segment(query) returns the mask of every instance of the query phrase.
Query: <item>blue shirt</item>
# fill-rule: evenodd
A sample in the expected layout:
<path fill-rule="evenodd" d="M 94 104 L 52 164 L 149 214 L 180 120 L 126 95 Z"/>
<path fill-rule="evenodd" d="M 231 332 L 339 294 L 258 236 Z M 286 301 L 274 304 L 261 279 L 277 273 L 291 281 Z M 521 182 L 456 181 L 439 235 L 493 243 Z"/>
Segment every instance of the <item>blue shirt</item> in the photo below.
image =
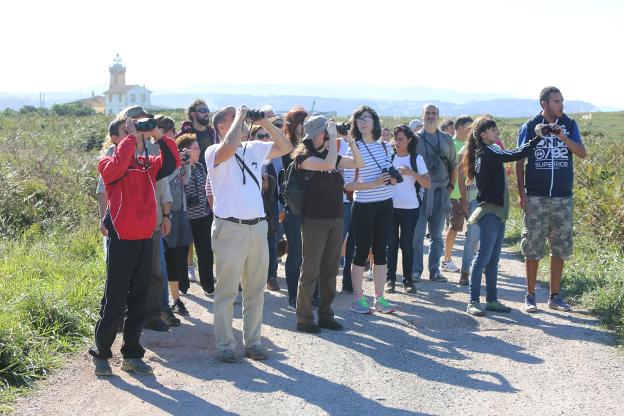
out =
<path fill-rule="evenodd" d="M 574 175 L 573 166 L 573 154 L 558 136 L 551 135 L 544 138 L 529 155 L 525 167 L 525 187 L 527 195 L 534 196 L 567 197 L 572 196 L 573 180 Z M 518 135 L 517 145 L 521 146 L 536 136 L 534 130 L 536 125 L 541 123 L 546 124 L 548 123 L 540 113 L 521 126 Z M 578 143 L 582 143 L 582 139 L 576 122 L 565 114 L 555 121 L 563 130 L 564 134 L 571 140 Z"/>

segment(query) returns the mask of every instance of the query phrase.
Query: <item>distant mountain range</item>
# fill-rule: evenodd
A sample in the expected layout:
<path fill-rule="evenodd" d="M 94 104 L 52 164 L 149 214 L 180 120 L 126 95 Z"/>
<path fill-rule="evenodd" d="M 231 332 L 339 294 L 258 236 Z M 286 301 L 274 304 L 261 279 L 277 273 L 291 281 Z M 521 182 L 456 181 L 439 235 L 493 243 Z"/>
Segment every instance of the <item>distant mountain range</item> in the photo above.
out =
<path fill-rule="evenodd" d="M 539 106 L 535 99 L 514 98 L 499 94 L 474 94 L 422 87 L 397 88 L 365 85 L 320 85 L 316 86 L 276 85 L 209 84 L 202 84 L 186 88 L 184 92 L 156 93 L 151 96 L 152 106 L 163 108 L 184 108 L 197 97 L 205 99 L 211 109 L 216 109 L 224 106 L 245 104 L 251 107 L 259 107 L 268 104 L 278 111 L 286 111 L 296 105 L 302 105 L 309 110 L 314 106 L 314 111 L 335 113 L 341 116 L 347 115 L 360 105 L 367 104 L 376 109 L 380 115 L 401 117 L 421 114 L 422 104 L 435 103 L 440 109 L 442 115 L 450 116 L 488 113 L 502 117 L 527 117 L 539 112 Z M 18 109 L 26 105 L 40 106 L 39 94 L 0 94 L 0 110 L 7 108 Z M 49 107 L 54 104 L 68 102 L 87 97 L 83 92 L 45 93 L 45 105 Z M 565 108 L 567 113 L 609 111 L 618 110 L 612 107 L 600 108 L 591 103 L 580 101 L 566 101 Z M 99 86 L 92 89 L 96 91 L 102 90 Z M 186 91 L 205 91 L 192 93 Z"/>

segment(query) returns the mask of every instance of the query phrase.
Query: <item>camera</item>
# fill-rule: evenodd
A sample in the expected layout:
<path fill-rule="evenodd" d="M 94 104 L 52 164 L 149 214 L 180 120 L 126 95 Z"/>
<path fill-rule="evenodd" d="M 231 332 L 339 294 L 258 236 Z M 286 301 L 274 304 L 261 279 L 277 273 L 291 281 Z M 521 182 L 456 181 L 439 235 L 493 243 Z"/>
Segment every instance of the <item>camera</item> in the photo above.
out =
<path fill-rule="evenodd" d="M 550 124 L 542 125 L 541 132 L 542 137 L 548 136 L 554 134 L 555 135 L 559 133 L 561 129 L 556 123 L 552 123 Z"/>
<path fill-rule="evenodd" d="M 152 118 L 147 118 L 143 119 L 140 119 L 134 122 L 135 128 L 136 126 L 137 131 L 146 132 L 150 131 L 156 128 L 157 124 L 156 120 Z"/>
<path fill-rule="evenodd" d="M 351 124 L 347 122 L 345 122 L 338 124 L 337 122 L 336 127 L 336 129 L 340 135 L 346 135 L 348 134 L 350 129 L 351 129 Z"/>
<path fill-rule="evenodd" d="M 190 157 L 190 153 L 181 151 L 180 153 L 181 161 L 182 163 L 189 161 Z"/>
<path fill-rule="evenodd" d="M 186 200 L 188 206 L 200 205 L 200 200 L 198 196 L 196 195 L 187 195 Z"/>
<path fill-rule="evenodd" d="M 265 118 L 265 111 L 255 110 L 252 109 L 247 111 L 246 120 L 255 121 L 260 120 Z"/>
<path fill-rule="evenodd" d="M 393 166 L 388 167 L 390 168 L 384 168 L 381 173 L 387 173 L 390 177 L 395 179 L 397 183 L 401 183 L 403 182 L 403 178 L 399 171 Z M 385 185 L 391 185 L 391 181 L 387 181 Z"/>

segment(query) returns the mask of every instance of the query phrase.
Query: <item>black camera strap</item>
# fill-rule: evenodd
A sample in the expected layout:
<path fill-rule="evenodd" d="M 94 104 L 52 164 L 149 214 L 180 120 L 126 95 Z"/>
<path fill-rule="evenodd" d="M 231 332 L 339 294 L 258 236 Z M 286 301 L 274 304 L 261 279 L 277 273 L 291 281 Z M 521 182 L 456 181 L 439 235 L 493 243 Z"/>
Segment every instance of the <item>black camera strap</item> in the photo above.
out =
<path fill-rule="evenodd" d="M 379 168 L 381 172 L 382 173 L 383 173 L 383 169 L 377 161 L 376 159 L 363 139 L 362 138 L 362 142 L 370 155 Z M 384 142 L 382 141 L 381 143 L 384 149 L 384 153 L 386 156 L 386 161 L 387 159 L 387 152 L 386 147 Z"/>
<path fill-rule="evenodd" d="M 235 156 L 240 167 L 241 166 L 242 166 L 243 174 L 243 184 L 245 184 L 245 178 L 244 171 L 247 171 L 258 187 L 259 191 L 261 188 L 260 184 L 258 180 L 254 174 L 244 161 L 243 157 L 242 159 L 238 154 L 235 154 Z"/>

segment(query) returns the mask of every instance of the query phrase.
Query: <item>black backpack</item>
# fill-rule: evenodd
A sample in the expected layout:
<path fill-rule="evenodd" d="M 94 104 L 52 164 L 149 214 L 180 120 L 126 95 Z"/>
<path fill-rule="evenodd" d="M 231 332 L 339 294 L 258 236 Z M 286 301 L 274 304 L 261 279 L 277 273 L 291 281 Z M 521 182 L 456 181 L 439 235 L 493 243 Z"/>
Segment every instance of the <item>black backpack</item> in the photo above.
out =
<path fill-rule="evenodd" d="M 424 189 L 423 189 L 418 181 L 415 181 L 416 194 L 420 205 L 422 202 L 424 195 Z M 410 153 L 410 161 L 411 169 L 416 172 L 418 173 L 416 158 L 415 154 Z M 394 159 L 396 155 L 396 152 L 394 152 L 391 157 L 390 163 L 392 164 Z"/>
<path fill-rule="evenodd" d="M 283 206 L 293 215 L 303 215 L 305 182 L 311 178 L 314 172 L 302 171 L 296 168 L 296 161 L 293 161 L 287 168 L 280 171 L 280 192 L 279 199 Z"/>

